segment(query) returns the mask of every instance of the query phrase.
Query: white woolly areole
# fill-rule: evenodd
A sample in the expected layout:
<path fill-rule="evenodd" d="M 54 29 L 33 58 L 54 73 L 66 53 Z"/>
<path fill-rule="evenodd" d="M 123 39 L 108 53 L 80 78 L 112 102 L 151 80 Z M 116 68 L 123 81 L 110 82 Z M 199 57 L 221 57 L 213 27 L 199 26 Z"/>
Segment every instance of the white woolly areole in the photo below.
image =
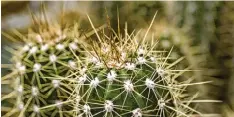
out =
<path fill-rule="evenodd" d="M 29 51 L 29 54 L 35 54 L 37 52 L 38 48 L 36 46 L 32 47 Z"/>
<path fill-rule="evenodd" d="M 61 50 L 62 50 L 66 47 L 64 45 L 59 43 L 59 44 L 56 45 L 56 49 Z"/>
<path fill-rule="evenodd" d="M 80 73 L 80 74 L 84 74 L 87 70 L 87 67 L 85 66 L 81 68 Z"/>
<path fill-rule="evenodd" d="M 22 66 L 24 65 L 20 66 L 18 70 L 19 70 L 21 74 L 25 73 L 26 69 L 26 66 Z"/>
<path fill-rule="evenodd" d="M 24 47 L 22 49 L 23 52 L 25 52 L 29 50 L 30 48 L 30 46 L 28 45 L 24 45 Z"/>
<path fill-rule="evenodd" d="M 74 69 L 78 66 L 76 64 L 73 60 L 69 60 L 68 63 L 69 67 L 73 69 Z"/>
<path fill-rule="evenodd" d="M 53 87 L 55 88 L 59 87 L 60 83 L 60 81 L 58 80 L 52 80 Z"/>
<path fill-rule="evenodd" d="M 37 34 L 35 37 L 36 41 L 40 43 L 42 43 L 43 40 L 42 39 L 41 35 Z"/>
<path fill-rule="evenodd" d="M 96 69 L 97 68 L 102 68 L 103 67 L 103 63 L 99 61 L 95 64 Z"/>
<path fill-rule="evenodd" d="M 156 70 L 158 74 L 162 76 L 163 74 L 164 76 L 164 72 L 165 72 L 162 68 L 159 68 Z"/>
<path fill-rule="evenodd" d="M 95 79 L 91 80 L 90 85 L 90 87 L 95 88 L 99 85 L 100 81 L 99 81 L 98 77 L 95 77 Z"/>
<path fill-rule="evenodd" d="M 24 104 L 21 102 L 19 102 L 17 106 L 19 110 L 23 110 L 24 108 Z"/>
<path fill-rule="evenodd" d="M 145 50 L 143 48 L 139 48 L 137 52 L 138 55 L 142 55 L 143 54 L 144 55 L 145 54 Z"/>
<path fill-rule="evenodd" d="M 32 94 L 32 96 L 37 96 L 39 92 L 38 88 L 33 86 L 31 90 Z"/>
<path fill-rule="evenodd" d="M 99 60 L 97 57 L 93 56 L 88 60 L 91 62 L 96 65 L 94 66 L 97 68 L 101 68 L 103 65 L 104 64 L 100 61 Z"/>
<path fill-rule="evenodd" d="M 112 82 L 117 76 L 116 72 L 113 70 L 111 70 L 107 75 L 107 80 L 110 82 Z"/>
<path fill-rule="evenodd" d="M 150 57 L 150 59 L 152 62 L 156 62 L 156 58 L 154 57 Z"/>
<path fill-rule="evenodd" d="M 73 42 L 69 44 L 69 47 L 74 50 L 78 49 L 78 47 L 76 43 L 74 42 Z"/>
<path fill-rule="evenodd" d="M 49 56 L 50 62 L 54 63 L 55 62 L 57 61 L 57 56 L 53 54 Z"/>
<path fill-rule="evenodd" d="M 91 109 L 89 105 L 85 104 L 83 107 L 83 111 L 85 114 L 89 114 Z"/>
<path fill-rule="evenodd" d="M 39 107 L 36 105 L 33 106 L 33 110 L 35 113 L 39 113 L 40 111 Z"/>
<path fill-rule="evenodd" d="M 20 68 L 18 67 L 22 66 L 22 63 L 20 62 L 18 62 L 15 64 L 16 68 Z"/>
<path fill-rule="evenodd" d="M 136 67 L 137 66 L 133 63 L 128 63 L 130 62 L 126 63 L 125 68 L 128 70 L 134 70 Z"/>
<path fill-rule="evenodd" d="M 37 63 L 35 63 L 33 67 L 33 71 L 36 72 L 40 71 L 41 69 L 41 64 Z"/>
<path fill-rule="evenodd" d="M 57 108 L 61 108 L 62 106 L 62 101 L 58 100 L 57 101 L 56 99 L 55 104 Z"/>
<path fill-rule="evenodd" d="M 85 74 L 82 75 L 82 76 L 78 78 L 78 83 L 83 84 L 84 84 L 84 83 L 87 79 L 87 75 Z"/>
<path fill-rule="evenodd" d="M 20 86 L 16 89 L 19 94 L 22 94 L 23 92 L 23 86 L 22 85 L 18 85 Z"/>
<path fill-rule="evenodd" d="M 41 45 L 41 51 L 45 51 L 48 50 L 49 46 L 48 44 L 43 44 L 45 45 Z"/>
<path fill-rule="evenodd" d="M 147 60 L 143 57 L 138 57 L 138 63 L 140 64 L 144 64 L 146 61 Z"/>
<path fill-rule="evenodd" d="M 148 88 L 153 89 L 155 86 L 154 80 L 153 82 L 151 79 L 147 78 L 145 82 L 145 84 L 147 87 Z"/>
<path fill-rule="evenodd" d="M 92 57 L 90 60 L 90 62 L 94 63 L 94 64 L 99 62 L 98 58 L 96 57 Z"/>
<path fill-rule="evenodd" d="M 17 61 L 16 66 L 17 70 L 22 74 L 25 73 L 26 69 L 26 66 L 22 65 L 22 63 L 18 62 Z"/>
<path fill-rule="evenodd" d="M 132 117 L 142 117 L 142 113 L 140 108 L 136 108 L 138 109 L 134 109 L 132 112 L 133 116 L 132 114 Z"/>
<path fill-rule="evenodd" d="M 158 100 L 158 104 L 160 109 L 163 108 L 164 108 L 165 104 L 165 102 L 162 98 Z"/>
<path fill-rule="evenodd" d="M 113 102 L 109 100 L 106 100 L 104 106 L 106 112 L 112 112 L 114 108 Z"/>
<path fill-rule="evenodd" d="M 126 80 L 125 82 L 124 80 L 124 87 L 126 92 L 130 92 L 134 90 L 134 88 L 132 82 L 130 80 Z"/>

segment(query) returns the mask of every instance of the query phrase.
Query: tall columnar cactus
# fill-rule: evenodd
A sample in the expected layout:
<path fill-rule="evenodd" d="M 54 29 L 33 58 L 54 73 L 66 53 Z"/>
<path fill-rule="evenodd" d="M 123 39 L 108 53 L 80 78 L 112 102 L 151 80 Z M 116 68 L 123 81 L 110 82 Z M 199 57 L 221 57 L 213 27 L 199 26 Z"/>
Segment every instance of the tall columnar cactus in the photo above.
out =
<path fill-rule="evenodd" d="M 172 48 L 168 51 L 156 49 L 157 45 L 153 38 L 151 42 L 146 41 L 150 29 L 154 21 L 152 21 L 143 38 L 138 38 L 136 33 L 128 34 L 126 27 L 123 36 L 120 32 L 116 32 L 108 27 L 107 33 L 103 29 L 103 33 L 99 33 L 92 23 L 88 16 L 97 38 L 93 39 L 92 33 L 85 34 L 84 38 L 78 34 L 76 25 L 72 28 L 62 28 L 52 26 L 44 27 L 33 33 L 30 32 L 28 36 L 22 36 L 26 44 L 12 52 L 16 55 L 12 58 L 15 62 L 12 74 L 2 78 L 3 81 L 11 77 L 16 82 L 15 87 L 15 91 L 10 94 L 3 97 L 2 99 L 16 98 L 14 108 L 4 115 L 6 117 L 16 115 L 17 112 L 20 117 L 27 116 L 52 116 L 93 117 L 107 117 L 111 116 L 126 117 L 130 116 L 134 117 L 155 116 L 169 117 L 173 116 L 180 117 L 189 117 L 195 114 L 203 115 L 200 112 L 196 111 L 192 103 L 196 103 L 201 101 L 196 100 L 196 95 L 192 95 L 186 91 L 186 87 L 206 83 L 206 82 L 191 83 L 192 79 L 188 78 L 185 80 L 178 79 L 184 72 L 193 70 L 187 69 L 177 69 L 176 65 L 183 59 L 172 59 L 170 56 L 173 50 Z M 91 44 L 83 44 L 80 40 L 91 36 Z M 174 62 L 167 62 L 169 60 Z"/>

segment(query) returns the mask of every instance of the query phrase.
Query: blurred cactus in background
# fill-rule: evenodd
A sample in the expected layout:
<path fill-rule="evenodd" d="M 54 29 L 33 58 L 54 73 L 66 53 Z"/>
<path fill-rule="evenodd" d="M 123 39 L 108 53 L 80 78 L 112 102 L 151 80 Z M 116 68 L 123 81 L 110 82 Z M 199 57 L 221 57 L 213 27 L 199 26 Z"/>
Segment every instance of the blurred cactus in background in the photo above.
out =
<path fill-rule="evenodd" d="M 221 2 L 219 7 L 218 8 L 218 13 L 216 21 L 217 29 L 216 27 L 216 32 L 217 40 L 212 40 L 211 42 L 212 48 L 211 52 L 214 58 L 215 57 L 216 58 L 220 68 L 222 68 L 221 71 L 222 75 L 221 78 L 225 79 L 225 84 L 226 86 L 224 90 L 225 90 L 225 99 L 224 112 L 224 116 L 230 117 L 234 115 L 234 89 L 233 85 L 234 81 L 234 62 L 233 64 L 234 56 L 234 18 L 233 14 L 234 10 L 234 2 Z"/>
<path fill-rule="evenodd" d="M 165 8 L 164 4 L 166 3 L 159 1 L 147 1 L 149 2 L 141 1 L 124 1 L 126 2 L 118 1 L 105 1 L 101 2 L 93 2 L 92 6 L 97 9 L 93 10 L 93 11 L 97 11 L 96 12 L 99 22 L 97 22 L 95 17 L 94 23 L 107 23 L 105 22 L 109 20 L 109 21 L 113 28 L 117 31 L 118 27 L 118 22 L 121 27 L 124 27 L 126 22 L 128 22 L 128 31 L 132 31 L 135 29 L 143 28 L 147 28 L 149 24 L 148 24 L 151 20 L 151 16 L 152 18 L 156 10 L 160 12 L 157 15 L 156 21 L 159 19 L 163 18 L 166 16 L 165 12 Z M 117 16 L 120 15 L 122 16 Z"/>
<path fill-rule="evenodd" d="M 199 85 L 198 89 L 202 99 L 209 99 L 220 100 L 225 96 L 221 95 L 222 91 L 223 85 L 225 81 L 220 79 L 221 73 L 220 69 L 217 64 L 217 60 L 211 55 L 210 50 L 211 47 L 210 44 L 211 41 L 216 39 L 215 31 L 216 27 L 215 23 L 217 16 L 217 8 L 220 3 L 216 2 L 201 1 L 199 2 L 173 2 L 167 6 L 171 7 L 169 14 L 169 19 L 173 19 L 172 24 L 180 28 L 184 33 L 188 33 L 188 36 L 190 36 L 190 42 L 196 48 L 197 54 L 195 54 L 196 58 L 202 61 L 192 61 L 197 69 L 203 70 L 197 74 L 196 80 L 199 81 L 209 80 L 213 82 L 206 85 Z M 198 108 L 200 108 L 202 112 L 213 113 L 221 113 L 221 108 L 219 103 L 204 103 L 200 104 Z M 206 108 L 211 106 L 214 108 Z"/>

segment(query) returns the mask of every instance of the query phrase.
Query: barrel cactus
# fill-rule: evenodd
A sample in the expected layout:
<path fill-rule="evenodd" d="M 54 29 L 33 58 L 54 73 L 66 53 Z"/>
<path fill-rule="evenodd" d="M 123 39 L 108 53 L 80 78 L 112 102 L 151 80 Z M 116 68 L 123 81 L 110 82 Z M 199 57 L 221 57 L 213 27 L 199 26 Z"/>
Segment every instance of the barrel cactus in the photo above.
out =
<path fill-rule="evenodd" d="M 4 106 L 2 107 L 5 112 L 2 113 L 6 117 L 19 115 L 20 117 L 27 116 L 52 116 L 50 117 L 59 116 L 65 116 L 70 114 L 68 113 L 63 113 L 63 111 L 69 110 L 70 107 L 61 104 L 70 96 L 69 91 L 72 91 L 72 87 L 68 84 L 66 80 L 62 80 L 60 77 L 64 77 L 69 75 L 72 71 L 76 69 L 77 65 L 75 59 L 78 55 L 79 57 L 86 56 L 81 52 L 85 50 L 82 47 L 84 43 L 83 40 L 89 37 L 94 32 L 87 33 L 83 35 L 79 32 L 79 24 L 75 24 L 72 26 L 67 27 L 63 27 L 63 25 L 59 25 L 56 21 L 53 22 L 47 21 L 45 13 L 39 20 L 34 14 L 32 14 L 34 24 L 34 28 L 30 28 L 27 34 L 20 34 L 18 31 L 14 31 L 18 37 L 15 39 L 19 39 L 23 41 L 23 44 L 18 42 L 17 46 L 9 47 L 6 49 L 11 52 L 13 56 L 12 59 L 13 66 L 12 67 L 12 73 L 2 77 L 2 83 L 10 85 L 13 89 L 13 91 L 7 95 L 3 95 L 2 100 Z M 10 38 L 15 38 L 5 33 L 3 34 Z M 51 108 L 42 109 L 48 106 Z"/>
<path fill-rule="evenodd" d="M 194 109 L 191 103 L 195 102 L 199 102 L 199 100 L 195 100 L 196 96 L 189 94 L 186 90 L 187 86 L 197 85 L 206 83 L 207 82 L 192 83 L 190 77 L 182 81 L 177 79 L 185 72 L 193 70 L 187 69 L 176 69 L 175 65 L 183 59 L 174 59 L 174 62 L 169 63 L 168 60 L 173 60 L 170 56 L 173 49 L 171 47 L 170 51 L 156 50 L 157 44 L 153 38 L 151 43 L 146 42 L 147 35 L 150 28 L 149 28 L 142 39 L 136 38 L 138 33 L 127 34 L 127 28 L 125 28 L 125 35 L 120 35 L 122 34 L 113 30 L 106 31 L 110 33 L 96 33 L 97 39 L 99 41 L 92 41 L 91 48 L 86 51 L 88 56 L 81 58 L 78 57 L 78 61 L 82 61 L 78 70 L 64 79 L 67 79 L 73 87 L 74 91 L 71 92 L 71 96 L 67 102 L 72 108 L 73 115 L 81 117 L 84 116 L 90 117 L 94 116 L 107 117 L 111 116 L 128 117 L 160 116 L 165 117 L 169 116 L 186 117 L 201 113 Z M 94 26 L 91 21 L 92 28 L 95 30 Z M 151 23 L 152 26 L 153 21 Z"/>

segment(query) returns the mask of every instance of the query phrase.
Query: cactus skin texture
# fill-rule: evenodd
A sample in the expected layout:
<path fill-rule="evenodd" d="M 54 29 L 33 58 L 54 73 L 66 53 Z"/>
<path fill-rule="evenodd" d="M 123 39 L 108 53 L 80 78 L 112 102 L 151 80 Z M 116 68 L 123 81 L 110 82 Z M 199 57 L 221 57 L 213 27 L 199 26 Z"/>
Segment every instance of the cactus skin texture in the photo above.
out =
<path fill-rule="evenodd" d="M 91 44 L 84 44 L 79 40 L 89 37 L 93 33 L 89 33 L 84 37 L 76 36 L 77 30 L 76 24 L 73 28 L 66 28 L 62 31 L 46 30 L 39 33 L 29 33 L 25 40 L 26 44 L 15 51 L 15 55 L 12 60 L 16 61 L 13 73 L 16 83 L 15 91 L 3 98 L 5 99 L 12 98 L 16 98 L 16 103 L 14 108 L 4 115 L 6 117 L 16 115 L 20 117 L 27 116 L 40 116 L 44 117 L 48 116 L 53 117 L 57 116 L 88 117 L 143 117 L 147 116 L 162 117 L 189 117 L 196 114 L 203 115 L 194 109 L 191 103 L 200 101 L 195 99 L 196 95 L 187 94 L 186 87 L 205 83 L 207 82 L 192 83 L 190 78 L 182 81 L 176 79 L 187 71 L 193 71 L 188 69 L 176 69 L 176 65 L 183 59 L 175 59 L 174 62 L 168 62 L 170 58 L 173 48 L 167 52 L 163 50 L 156 50 L 157 45 L 153 38 L 150 43 L 146 40 L 148 32 L 152 25 L 154 20 L 152 21 L 148 30 L 142 38 L 137 38 L 137 33 L 127 34 L 127 27 L 123 36 L 118 32 L 114 32 L 114 29 L 107 31 L 110 33 L 99 33 L 92 23 L 88 16 L 97 38 L 91 40 Z M 54 29 L 62 29 L 57 27 Z"/>

